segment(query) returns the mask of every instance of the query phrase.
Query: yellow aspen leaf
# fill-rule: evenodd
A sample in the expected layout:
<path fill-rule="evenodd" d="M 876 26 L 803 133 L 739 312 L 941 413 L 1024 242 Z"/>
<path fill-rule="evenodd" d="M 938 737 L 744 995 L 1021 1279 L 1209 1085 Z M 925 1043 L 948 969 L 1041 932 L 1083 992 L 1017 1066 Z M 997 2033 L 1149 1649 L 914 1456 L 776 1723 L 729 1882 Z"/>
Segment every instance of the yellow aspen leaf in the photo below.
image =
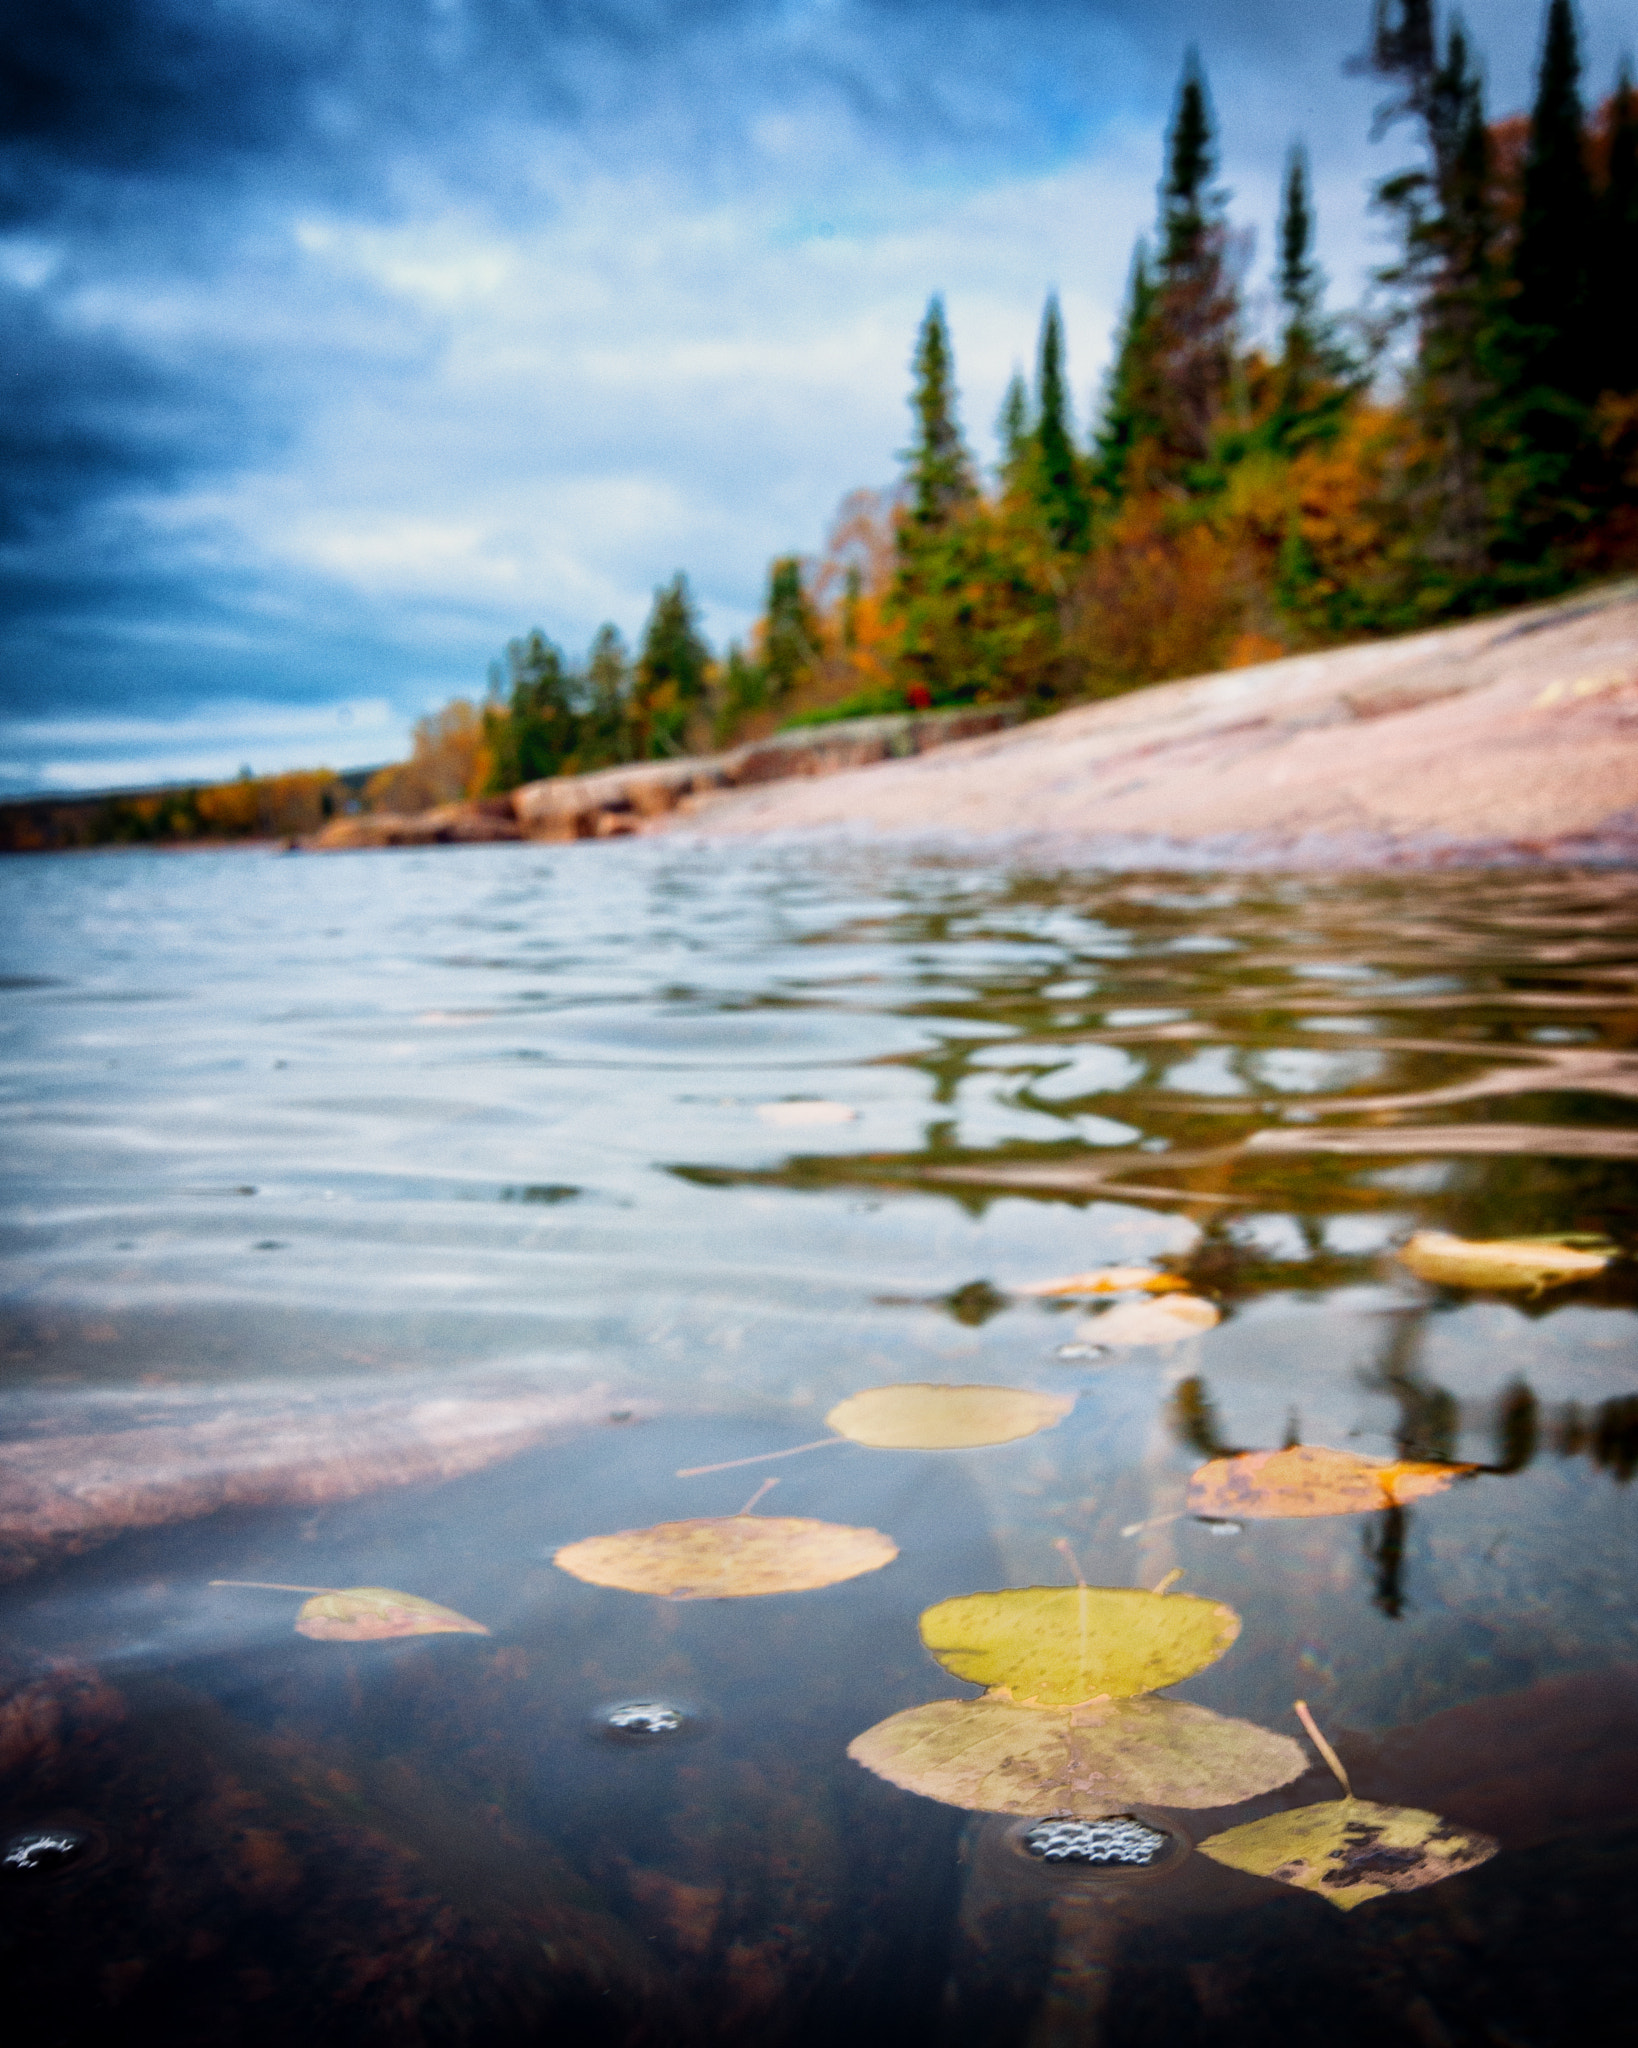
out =
<path fill-rule="evenodd" d="M 1388 1893 L 1418 1889 L 1481 1864 L 1497 1853 L 1497 1842 L 1428 1812 L 1347 1797 L 1274 1814 L 1211 1837 L 1199 1845 L 1202 1853 L 1223 1865 L 1314 1892 L 1345 1911 Z"/>
<path fill-rule="evenodd" d="M 1021 1439 L 1059 1423 L 1074 1407 L 1074 1397 L 994 1386 L 915 1383 L 869 1389 L 841 1401 L 826 1417 L 827 1424 L 847 1439 L 870 1447 L 931 1450 L 981 1447 Z"/>
<path fill-rule="evenodd" d="M 1212 1460 L 1193 1473 L 1187 1495 L 1188 1513 L 1229 1520 L 1310 1517 L 1371 1512 L 1441 1492 L 1458 1477 L 1478 1469 L 1472 1465 L 1376 1459 L 1316 1445 L 1300 1445 L 1277 1451 L 1254 1451 Z"/>
<path fill-rule="evenodd" d="M 1186 1292 L 1188 1283 L 1173 1275 L 1144 1266 L 1109 1266 L 1061 1278 L 1026 1284 L 1011 1291 L 1024 1296 L 1051 1298 L 1073 1298 L 1140 1290 L 1153 1294 Z"/>
<path fill-rule="evenodd" d="M 1174 1684 L 1213 1663 L 1240 1634 L 1240 1617 L 1227 1605 L 1191 1595 L 1170 1595 L 1138 1589 L 1076 1586 L 1068 1588 L 1033 1587 L 957 1596 L 930 1607 L 919 1617 L 922 1640 L 940 1664 L 955 1675 L 990 1688 L 1003 1688 L 1019 1703 L 1062 1707 L 1105 1697 L 1130 1697 Z"/>
<path fill-rule="evenodd" d="M 975 1701 L 936 1701 L 889 1717 L 854 1739 L 847 1752 L 854 1761 L 904 1790 L 970 1810 L 1034 1816 L 1061 1814 L 1093 1819 L 1133 1803 L 1188 1808 L 1228 1806 L 1259 1795 L 1300 1776 L 1306 1762 L 1300 1746 L 1290 1738 L 1185 1702 L 1148 1696 L 1059 1709 L 1031 1708 L 989 1695 Z"/>
<path fill-rule="evenodd" d="M 883 1567 L 898 1555 L 897 1544 L 877 1530 L 804 1519 L 742 1515 L 693 1519 L 584 1539 L 557 1550 L 555 1563 L 586 1583 L 678 1600 L 744 1597 L 822 1588 Z"/>
<path fill-rule="evenodd" d="M 1514 1239 L 1473 1241 L 1440 1231 L 1418 1231 L 1398 1253 L 1402 1261 L 1416 1276 L 1436 1284 L 1474 1289 L 1515 1291 L 1537 1294 L 1548 1288 L 1594 1277 L 1609 1265 L 1611 1251 L 1548 1240 Z"/>
<path fill-rule="evenodd" d="M 378 1587 L 362 1587 L 322 1593 L 305 1601 L 298 1613 L 294 1629 L 308 1638 L 326 1641 L 362 1641 L 445 1633 L 490 1634 L 486 1627 L 451 1609 L 413 1595 Z"/>
<path fill-rule="evenodd" d="M 1087 1343 L 1115 1347 L 1173 1344 L 1216 1327 L 1221 1313 L 1211 1301 L 1188 1293 L 1162 1295 L 1157 1299 L 1120 1303 L 1079 1323 L 1076 1329 L 1077 1338 Z"/>

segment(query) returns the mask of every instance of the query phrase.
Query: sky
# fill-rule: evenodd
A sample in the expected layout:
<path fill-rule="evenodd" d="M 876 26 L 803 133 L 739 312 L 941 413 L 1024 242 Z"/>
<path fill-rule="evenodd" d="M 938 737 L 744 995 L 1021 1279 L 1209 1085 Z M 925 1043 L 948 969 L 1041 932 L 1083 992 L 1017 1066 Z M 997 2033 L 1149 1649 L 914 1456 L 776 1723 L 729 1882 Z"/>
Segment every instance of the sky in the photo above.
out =
<path fill-rule="evenodd" d="M 816 552 L 846 491 L 892 485 L 908 430 L 909 356 L 929 296 L 945 295 L 968 439 L 986 463 L 1007 378 L 1032 364 L 1044 295 L 1060 293 L 1079 425 L 1090 427 L 1136 237 L 1152 224 L 1168 115 L 1185 49 L 1197 45 L 1213 95 L 1232 220 L 1253 232 L 1247 317 L 1265 321 L 1280 170 L 1293 138 L 1308 144 L 1333 304 L 1352 304 L 1384 248 L 1366 207 L 1370 182 L 1414 155 L 1407 131 L 1369 140 L 1379 87 L 1343 68 L 1367 37 L 1365 0 L 0 0 L 0 791 L 52 791 L 384 761 L 405 753 L 413 720 L 458 694 L 478 696 L 505 642 L 537 625 L 575 657 L 606 618 L 635 639 L 658 584 L 685 569 L 718 650 L 756 615 L 773 555 Z M 1492 113 L 1528 104 L 1540 28 L 1539 0 L 1472 0 L 1466 19 L 1485 59 Z M 1638 29 L 1629 0 L 1581 0 L 1589 98 L 1601 98 Z"/>

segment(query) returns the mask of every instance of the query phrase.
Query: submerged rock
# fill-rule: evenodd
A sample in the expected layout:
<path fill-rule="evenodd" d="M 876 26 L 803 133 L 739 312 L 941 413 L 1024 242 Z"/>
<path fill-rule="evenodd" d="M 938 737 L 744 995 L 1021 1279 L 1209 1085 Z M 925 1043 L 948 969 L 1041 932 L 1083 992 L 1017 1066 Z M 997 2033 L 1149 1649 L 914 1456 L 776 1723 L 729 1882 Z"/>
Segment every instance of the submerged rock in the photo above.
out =
<path fill-rule="evenodd" d="M 185 1521 L 232 1507 L 330 1503 L 386 1487 L 450 1479 L 478 1471 L 556 1435 L 607 1421 L 613 1400 L 605 1388 L 572 1393 L 506 1392 L 413 1398 L 340 1399 L 327 1395 L 277 1402 L 252 1393 L 173 1421 L 144 1420 L 129 1427 L 38 1436 L 8 1444 L 0 1468 L 0 1580 L 20 1578 L 43 1563 L 86 1551 L 126 1531 Z"/>

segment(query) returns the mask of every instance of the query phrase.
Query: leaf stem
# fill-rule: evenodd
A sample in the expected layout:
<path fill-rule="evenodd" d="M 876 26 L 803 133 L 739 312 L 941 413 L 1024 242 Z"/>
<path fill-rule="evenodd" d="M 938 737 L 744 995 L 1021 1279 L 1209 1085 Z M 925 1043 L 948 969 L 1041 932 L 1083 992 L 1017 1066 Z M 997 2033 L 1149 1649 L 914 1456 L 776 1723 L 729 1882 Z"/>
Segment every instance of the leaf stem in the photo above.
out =
<path fill-rule="evenodd" d="M 770 1477 L 763 1482 L 741 1509 L 737 1511 L 735 1518 L 749 1515 L 756 1505 L 779 1481 L 777 1477 Z"/>
<path fill-rule="evenodd" d="M 692 1468 L 680 1468 L 675 1475 L 680 1478 L 705 1475 L 792 1456 L 849 1440 L 840 1436 L 828 1436 L 803 1445 Z"/>
<path fill-rule="evenodd" d="M 286 1584 L 277 1582 L 240 1581 L 228 1579 L 217 1579 L 208 1582 L 211 1587 L 234 1587 L 263 1590 L 274 1590 L 312 1594 L 330 1594 L 345 1590 L 336 1588 Z"/>
<path fill-rule="evenodd" d="M 1311 1739 L 1340 1783 L 1346 1796 L 1351 1799 L 1355 1796 L 1347 1772 L 1335 1751 L 1320 1730 L 1306 1703 L 1298 1699 L 1294 1704 L 1294 1709 Z"/>

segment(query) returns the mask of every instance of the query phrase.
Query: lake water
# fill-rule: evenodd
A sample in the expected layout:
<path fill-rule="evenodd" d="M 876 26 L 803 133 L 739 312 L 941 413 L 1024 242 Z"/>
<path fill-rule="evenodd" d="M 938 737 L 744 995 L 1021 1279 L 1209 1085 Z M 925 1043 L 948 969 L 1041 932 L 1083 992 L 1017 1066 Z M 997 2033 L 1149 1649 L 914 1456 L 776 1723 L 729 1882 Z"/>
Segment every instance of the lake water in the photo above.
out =
<path fill-rule="evenodd" d="M 1534 2048 L 1626 2038 L 1638 1980 L 1637 1276 L 1630 1260 L 1536 1295 L 1424 1284 L 1394 1254 L 1413 1230 L 1638 1238 L 1638 878 L 1606 871 L 1331 877 L 1045 872 L 840 843 L 722 847 L 645 842 L 299 858 L 250 853 L 26 858 L 0 865 L 5 1138 L 1 1777 L 6 2008 L 20 2041 L 677 2044 L 1325 2043 Z M 1239 1641 L 1174 1696 L 1294 1737 L 1302 1697 L 1350 1765 L 1359 1797 L 1432 1811 L 1501 1844 L 1480 1868 L 1354 1910 L 1184 1851 L 1244 1819 L 1337 1796 L 1323 1766 L 1231 1812 L 1163 1808 L 1153 1867 L 1049 1863 L 1020 1852 L 1018 1824 L 902 1791 L 847 1759 L 849 1741 L 891 1713 L 977 1694 L 922 1649 L 917 1615 L 953 1594 L 1074 1581 L 1151 1588 L 1170 1573 L 1241 1616 Z M 552 1561 L 578 1538 L 739 1510 L 768 1477 L 757 1511 L 882 1530 L 898 1558 L 846 1583 L 759 1598 L 674 1600 L 582 1583 Z M 1292 1444 L 1475 1469 L 1410 1505 L 1294 1520 L 1190 1514 L 1189 1477 L 1213 1456 Z M 845 1395 L 902 1382 L 979 1383 L 1074 1397 L 1063 1421 L 1019 1441 L 960 1452 L 835 1447 L 681 1477 L 818 1439 Z M 1221 1319 L 1166 1344 L 1102 1344 L 1096 1307 L 1021 1290 L 1117 1263 L 1181 1278 Z M 293 1630 L 304 1596 L 210 1583 L 399 1588 L 490 1630 L 383 1641 L 313 1641 Z M 635 1700 L 679 1709 L 676 1733 L 612 1732 L 608 1709 Z"/>

